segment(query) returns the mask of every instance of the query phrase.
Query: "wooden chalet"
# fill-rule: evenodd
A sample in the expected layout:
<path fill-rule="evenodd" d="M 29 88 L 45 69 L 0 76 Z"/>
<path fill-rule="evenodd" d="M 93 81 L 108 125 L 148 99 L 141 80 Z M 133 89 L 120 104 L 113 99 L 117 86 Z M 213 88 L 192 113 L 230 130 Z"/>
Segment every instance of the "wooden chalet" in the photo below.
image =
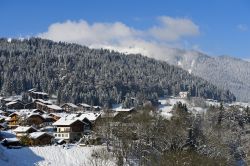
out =
<path fill-rule="evenodd" d="M 75 118 L 76 119 L 69 118 L 71 119 L 67 119 L 67 117 L 63 117 L 61 118 L 52 125 L 56 126 L 57 130 L 54 134 L 55 138 L 55 139 L 59 140 L 62 139 L 66 141 L 67 142 L 71 142 L 78 141 L 83 135 L 84 131 L 84 127 L 85 123 Z"/>
<path fill-rule="evenodd" d="M 36 132 L 38 130 L 36 128 L 28 126 L 20 126 L 18 127 L 17 128 L 13 130 L 16 134 L 16 137 L 19 138 L 23 137 L 24 136 L 29 136 L 27 135 L 33 132 Z"/>
<path fill-rule="evenodd" d="M 72 103 L 66 103 L 62 105 L 61 108 L 66 112 L 76 112 L 78 110 L 78 106 Z"/>
<path fill-rule="evenodd" d="M 54 138 L 55 137 L 45 132 L 34 132 L 29 134 L 29 138 L 31 139 L 31 145 L 34 146 L 49 145 L 51 144 Z"/>
<path fill-rule="evenodd" d="M 33 113 L 29 115 L 26 119 L 27 125 L 29 125 L 32 126 L 30 125 L 41 126 L 44 122 L 45 120 L 43 116 L 38 113 Z"/>
<path fill-rule="evenodd" d="M 17 100 L 16 101 L 12 101 L 5 104 L 6 108 L 9 109 L 24 109 L 24 105 L 21 101 Z"/>

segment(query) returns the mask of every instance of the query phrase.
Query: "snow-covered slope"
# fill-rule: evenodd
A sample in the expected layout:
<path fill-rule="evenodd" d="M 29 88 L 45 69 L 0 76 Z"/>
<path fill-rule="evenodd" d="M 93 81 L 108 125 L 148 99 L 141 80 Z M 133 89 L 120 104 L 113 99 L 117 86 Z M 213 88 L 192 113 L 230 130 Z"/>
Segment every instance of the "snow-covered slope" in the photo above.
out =
<path fill-rule="evenodd" d="M 196 51 L 189 51 L 178 49 L 173 48 L 170 54 L 165 55 L 167 56 L 158 58 L 159 59 L 166 61 L 171 64 L 182 68 L 193 74 L 202 78 L 208 81 L 221 88 L 228 89 L 235 94 L 238 101 L 245 101 L 250 102 L 250 62 L 239 59 L 226 56 L 213 57 Z"/>
<path fill-rule="evenodd" d="M 84 147 L 72 146 L 74 147 L 69 148 L 65 148 L 61 146 L 51 146 L 39 147 L 35 147 L 16 149 L 7 149 L 4 147 L 0 145 L 0 165 L 3 166 L 30 166 L 34 165 L 41 166 L 81 166 L 90 165 L 90 163 L 94 160 L 92 156 L 91 155 L 93 151 L 93 150 L 97 150 L 105 147 L 100 146 L 86 147 Z M 114 165 L 113 161 L 109 161 L 107 165 Z"/>
<path fill-rule="evenodd" d="M 203 108 L 195 105 L 193 102 L 186 99 L 175 97 L 169 97 L 171 98 L 161 99 L 158 101 L 161 103 L 158 108 L 158 109 L 160 112 L 160 114 L 165 118 L 170 120 L 173 115 L 173 109 L 174 105 L 180 102 L 186 105 L 189 111 L 193 113 L 193 114 L 202 113 L 207 111 L 207 108 Z M 206 103 L 208 107 L 210 105 L 214 105 L 219 104 L 214 102 L 215 103 L 210 102 L 212 103 Z"/>

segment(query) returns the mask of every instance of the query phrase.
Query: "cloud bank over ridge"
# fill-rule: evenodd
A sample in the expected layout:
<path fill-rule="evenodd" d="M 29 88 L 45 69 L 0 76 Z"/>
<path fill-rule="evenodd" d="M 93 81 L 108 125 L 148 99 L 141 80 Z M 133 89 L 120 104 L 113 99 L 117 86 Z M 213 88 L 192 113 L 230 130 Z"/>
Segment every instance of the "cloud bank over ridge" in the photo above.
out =
<path fill-rule="evenodd" d="M 199 26 L 197 25 L 191 20 L 187 18 L 174 18 L 166 16 L 162 16 L 157 18 L 158 24 L 151 27 L 145 30 L 136 29 L 128 26 L 121 22 L 117 22 L 109 23 L 98 22 L 91 24 L 84 20 L 74 21 L 69 20 L 61 23 L 54 23 L 48 27 L 48 31 L 38 34 L 39 37 L 49 39 L 55 41 L 62 41 L 66 42 L 75 43 L 88 46 L 92 48 L 105 48 L 115 50 L 120 52 L 129 53 L 140 53 L 147 56 L 154 58 L 163 60 L 166 55 L 175 54 L 175 50 L 170 47 L 178 45 L 179 42 L 184 39 L 197 36 L 200 34 Z"/>

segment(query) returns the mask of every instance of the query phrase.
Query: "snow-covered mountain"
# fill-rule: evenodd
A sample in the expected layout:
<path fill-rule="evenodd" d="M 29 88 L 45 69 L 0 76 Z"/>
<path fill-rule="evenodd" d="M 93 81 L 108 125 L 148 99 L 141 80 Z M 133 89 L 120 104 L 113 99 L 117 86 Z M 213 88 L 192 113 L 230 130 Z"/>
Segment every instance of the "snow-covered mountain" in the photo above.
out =
<path fill-rule="evenodd" d="M 250 62 L 235 58 L 227 56 L 222 56 L 214 57 L 195 51 L 187 51 L 178 49 L 174 49 L 174 53 L 166 55 L 162 60 L 164 60 L 171 64 L 178 66 L 188 71 L 188 72 L 200 77 L 212 83 L 221 88 L 228 89 L 235 94 L 238 101 L 250 101 Z"/>

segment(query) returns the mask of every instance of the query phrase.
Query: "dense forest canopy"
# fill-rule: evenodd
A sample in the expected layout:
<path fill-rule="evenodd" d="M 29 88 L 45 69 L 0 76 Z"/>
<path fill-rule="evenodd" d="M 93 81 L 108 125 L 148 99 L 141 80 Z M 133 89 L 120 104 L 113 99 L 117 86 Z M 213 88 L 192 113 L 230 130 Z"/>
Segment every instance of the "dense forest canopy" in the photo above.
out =
<path fill-rule="evenodd" d="M 2 95 L 8 95 L 19 94 L 24 91 L 34 87 L 47 92 L 58 96 L 58 103 L 66 102 L 70 101 L 75 103 L 84 102 L 94 105 L 100 105 L 108 107 L 115 103 L 123 103 L 125 107 L 135 106 L 146 100 L 156 101 L 158 97 L 166 95 L 176 95 L 181 91 L 188 91 L 192 96 L 196 96 L 224 101 L 234 101 L 235 97 L 230 91 L 220 89 L 208 82 L 198 77 L 193 76 L 186 71 L 161 61 L 156 60 L 139 55 L 127 55 L 112 51 L 103 49 L 93 49 L 75 44 L 59 43 L 37 38 L 20 40 L 14 39 L 10 41 L 6 39 L 0 39 L 0 90 Z"/>

